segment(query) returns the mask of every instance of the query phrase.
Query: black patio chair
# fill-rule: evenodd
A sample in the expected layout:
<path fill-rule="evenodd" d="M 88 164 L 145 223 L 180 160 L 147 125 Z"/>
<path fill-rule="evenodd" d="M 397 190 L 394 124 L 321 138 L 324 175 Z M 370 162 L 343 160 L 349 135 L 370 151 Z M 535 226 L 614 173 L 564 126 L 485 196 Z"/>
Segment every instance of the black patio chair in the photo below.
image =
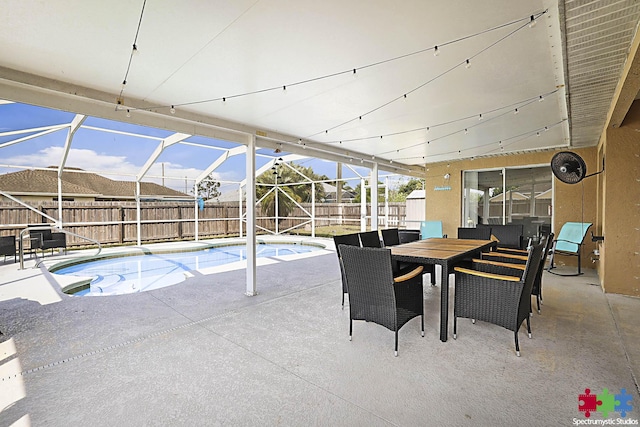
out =
<path fill-rule="evenodd" d="M 491 229 L 490 235 L 493 235 L 496 239 L 498 248 L 520 249 L 524 249 L 526 243 L 524 237 L 524 228 L 523 224 L 488 225 L 478 224 L 478 228 L 487 227 Z"/>
<path fill-rule="evenodd" d="M 470 228 L 458 227 L 458 239 L 466 239 L 487 240 L 491 240 L 491 232 L 492 228 L 487 226 L 482 227 Z"/>
<path fill-rule="evenodd" d="M 357 233 L 343 235 L 337 236 L 333 236 L 333 238 L 340 267 L 341 272 L 342 284 L 342 308 L 344 310 L 345 294 L 348 294 L 348 288 L 344 272 L 344 268 L 340 251 L 340 245 L 360 246 L 360 241 L 359 237 Z"/>
<path fill-rule="evenodd" d="M 359 233 L 359 235 L 362 247 L 382 248 L 382 243 L 380 239 L 380 236 L 377 230 L 372 231 Z"/>
<path fill-rule="evenodd" d="M 402 229 L 398 231 L 400 244 L 401 243 L 408 243 L 412 241 L 420 240 L 420 230 L 414 229 Z"/>
<path fill-rule="evenodd" d="M 543 243 L 531 247 L 528 259 L 522 277 L 506 275 L 502 275 L 458 267 L 454 269 L 456 274 L 455 289 L 453 339 L 457 338 L 457 318 L 461 317 L 484 321 L 501 326 L 514 332 L 516 355 L 520 357 L 520 351 L 518 337 L 518 331 L 523 321 L 526 320 L 529 337 L 531 337 L 530 317 L 531 305 L 531 291 L 540 262 L 543 250 Z"/>
<path fill-rule="evenodd" d="M 31 249 L 40 249 L 43 253 L 50 248 L 53 254 L 53 249 L 59 248 L 66 252 L 66 234 L 62 232 L 54 232 L 50 229 L 34 229 L 29 231 L 31 242 Z M 48 224 L 36 225 L 30 225 L 27 227 L 46 227 Z"/>
<path fill-rule="evenodd" d="M 0 255 L 4 256 L 3 262 L 6 261 L 6 256 L 14 256 L 14 262 L 18 261 L 17 260 L 16 255 L 16 241 L 15 236 L 0 236 Z"/>
<path fill-rule="evenodd" d="M 385 229 L 381 230 L 382 238 L 385 247 L 400 245 L 399 229 L 395 228 L 391 229 Z"/>
<path fill-rule="evenodd" d="M 422 267 L 418 266 L 412 272 L 395 278 L 392 269 L 391 249 L 379 248 L 372 248 L 341 245 L 341 251 L 345 274 L 349 288 L 349 301 L 350 319 L 349 338 L 352 339 L 353 320 L 362 320 L 375 323 L 395 332 L 395 340 L 394 355 L 398 355 L 398 330 L 414 317 L 421 316 L 421 335 L 424 336 L 424 311 L 422 277 Z"/>
<path fill-rule="evenodd" d="M 509 275 L 522 275 L 528 258 L 528 251 L 524 251 L 525 256 L 513 254 L 499 252 L 482 253 L 482 260 L 473 260 L 474 264 L 473 268 L 479 270 L 498 274 Z M 536 297 L 538 315 L 541 311 L 542 297 L 542 278 L 546 260 L 553 242 L 554 233 L 550 233 L 548 236 L 544 236 L 540 242 L 544 247 L 536 274 L 532 289 L 532 296 Z M 513 270 L 519 270 L 519 273 Z"/>

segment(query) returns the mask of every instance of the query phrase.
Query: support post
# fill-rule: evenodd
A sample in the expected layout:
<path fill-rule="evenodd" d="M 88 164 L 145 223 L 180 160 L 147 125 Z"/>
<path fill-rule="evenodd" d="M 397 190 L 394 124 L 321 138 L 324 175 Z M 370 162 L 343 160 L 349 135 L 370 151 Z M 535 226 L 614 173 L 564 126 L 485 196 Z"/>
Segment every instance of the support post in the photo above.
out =
<path fill-rule="evenodd" d="M 243 216 L 243 207 L 242 188 L 242 184 L 239 184 L 238 190 L 239 204 L 239 237 L 242 238 L 243 236 L 243 222 L 242 218 Z"/>
<path fill-rule="evenodd" d="M 247 221 L 246 238 L 246 251 L 247 257 L 246 280 L 246 296 L 254 296 L 257 294 L 256 281 L 256 231 L 255 204 L 256 200 L 255 191 L 256 163 L 255 152 L 256 140 L 255 135 L 248 135 L 248 144 L 246 154 L 246 204 L 247 208 L 246 217 Z"/>
<path fill-rule="evenodd" d="M 374 163 L 371 172 L 370 186 L 371 188 L 371 230 L 378 230 L 378 167 L 377 163 Z"/>
<path fill-rule="evenodd" d="M 136 205 L 136 214 L 137 235 L 137 246 L 141 246 L 141 215 L 140 186 L 140 181 L 136 180 L 136 191 L 135 195 Z"/>
<path fill-rule="evenodd" d="M 361 196 L 360 211 L 361 217 L 360 222 L 361 232 L 365 232 L 366 230 L 366 194 L 367 194 L 365 186 L 365 179 L 361 177 L 360 196 Z"/>
<path fill-rule="evenodd" d="M 385 228 L 389 228 L 389 178 L 387 175 L 385 178 L 385 196 L 384 194 L 385 202 L 385 221 L 384 219 Z"/>
<path fill-rule="evenodd" d="M 311 226 L 312 228 L 311 233 L 311 237 L 315 239 L 315 226 L 316 228 L 315 215 L 316 211 L 315 210 L 315 203 L 316 199 L 315 194 L 315 182 L 311 182 L 311 193 L 312 199 L 311 204 L 312 202 L 311 210 L 312 208 L 311 217 L 311 222 L 312 220 Z"/>
<path fill-rule="evenodd" d="M 194 239 L 197 243 L 199 240 L 199 215 L 198 190 L 198 186 L 194 184 L 194 210 L 195 208 L 194 215 L 195 220 L 194 229 Z"/>

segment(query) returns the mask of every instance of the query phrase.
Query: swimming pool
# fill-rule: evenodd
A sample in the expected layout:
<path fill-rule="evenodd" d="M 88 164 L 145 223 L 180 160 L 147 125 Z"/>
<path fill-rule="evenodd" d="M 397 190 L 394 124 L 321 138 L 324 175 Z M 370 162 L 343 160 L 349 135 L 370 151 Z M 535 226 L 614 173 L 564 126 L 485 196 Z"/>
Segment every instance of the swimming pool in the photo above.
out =
<path fill-rule="evenodd" d="M 51 270 L 55 274 L 76 276 L 80 278 L 91 278 L 90 283 L 86 281 L 79 285 L 64 289 L 65 293 L 77 296 L 98 296 L 115 295 L 142 292 L 169 286 L 179 283 L 192 276 L 191 271 L 207 269 L 246 260 L 246 246 L 242 244 L 213 247 L 189 252 L 177 252 L 113 257 L 83 262 Z M 323 247 L 313 245 L 284 243 L 266 243 L 256 245 L 256 258 L 275 257 L 303 254 L 323 249 Z"/>

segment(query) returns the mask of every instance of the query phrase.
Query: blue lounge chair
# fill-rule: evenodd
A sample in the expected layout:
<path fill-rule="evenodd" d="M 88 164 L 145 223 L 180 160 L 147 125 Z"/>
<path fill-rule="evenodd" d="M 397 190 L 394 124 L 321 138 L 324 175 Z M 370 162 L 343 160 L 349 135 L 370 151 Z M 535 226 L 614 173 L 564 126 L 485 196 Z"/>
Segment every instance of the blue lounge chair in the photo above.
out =
<path fill-rule="evenodd" d="M 554 274 L 568 276 L 574 276 L 581 275 L 581 247 L 585 236 L 592 223 L 568 222 L 563 225 L 557 238 L 554 242 L 551 251 L 551 257 L 548 271 Z M 551 271 L 554 267 L 554 258 L 556 254 L 570 256 L 578 256 L 578 270 L 577 274 L 561 274 Z"/>
<path fill-rule="evenodd" d="M 447 237 L 443 233 L 442 221 L 421 221 L 420 231 L 421 239 L 434 238 L 440 238 Z"/>

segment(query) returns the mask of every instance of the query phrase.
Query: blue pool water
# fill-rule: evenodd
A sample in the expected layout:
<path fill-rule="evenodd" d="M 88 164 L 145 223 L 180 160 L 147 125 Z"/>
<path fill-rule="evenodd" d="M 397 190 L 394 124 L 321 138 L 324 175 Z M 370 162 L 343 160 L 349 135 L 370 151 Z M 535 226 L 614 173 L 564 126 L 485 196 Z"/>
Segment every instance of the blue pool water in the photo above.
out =
<path fill-rule="evenodd" d="M 111 258 L 86 262 L 55 270 L 55 274 L 94 278 L 89 286 L 71 291 L 74 296 L 98 296 L 124 294 L 147 291 L 177 284 L 189 277 L 189 271 L 200 270 L 246 260 L 246 245 L 235 245 L 210 248 L 197 251 L 160 254 L 154 254 Z M 273 257 L 306 253 L 322 249 L 316 246 L 292 244 L 258 244 L 256 248 L 257 257 Z"/>

